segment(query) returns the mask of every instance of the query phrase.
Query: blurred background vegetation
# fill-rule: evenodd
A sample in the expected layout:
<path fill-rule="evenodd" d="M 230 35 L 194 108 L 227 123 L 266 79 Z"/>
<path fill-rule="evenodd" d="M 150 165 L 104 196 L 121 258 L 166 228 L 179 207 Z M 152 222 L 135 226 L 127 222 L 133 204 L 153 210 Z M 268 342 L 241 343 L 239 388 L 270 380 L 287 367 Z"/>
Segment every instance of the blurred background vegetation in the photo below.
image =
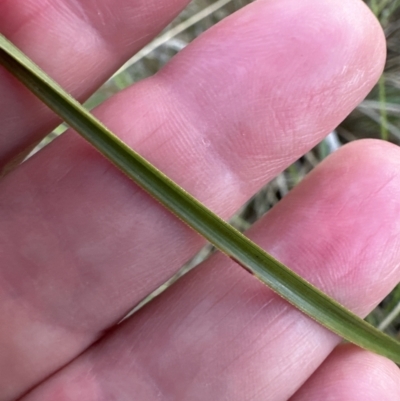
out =
<path fill-rule="evenodd" d="M 232 224 L 242 230 L 246 229 L 281 199 L 309 172 L 324 158 L 344 144 L 360 138 L 380 138 L 400 145 L 400 0 L 364 0 L 382 23 L 386 36 L 388 47 L 388 57 L 385 71 L 377 85 L 366 100 L 362 102 L 344 122 L 322 142 L 266 186 L 247 203 L 232 220 Z M 86 104 L 90 109 L 124 88 L 155 73 L 176 54 L 200 34 L 225 17 L 251 2 L 251 0 L 193 0 L 187 8 L 148 46 L 136 55 L 91 97 Z M 400 285 L 370 314 L 367 320 L 393 336 L 400 338 Z M 141 306 L 170 285 L 183 274 L 206 257 L 212 251 L 211 247 L 206 247 L 172 279 L 144 301 Z M 64 128 L 60 127 L 45 141 L 47 142 L 62 132 Z"/>

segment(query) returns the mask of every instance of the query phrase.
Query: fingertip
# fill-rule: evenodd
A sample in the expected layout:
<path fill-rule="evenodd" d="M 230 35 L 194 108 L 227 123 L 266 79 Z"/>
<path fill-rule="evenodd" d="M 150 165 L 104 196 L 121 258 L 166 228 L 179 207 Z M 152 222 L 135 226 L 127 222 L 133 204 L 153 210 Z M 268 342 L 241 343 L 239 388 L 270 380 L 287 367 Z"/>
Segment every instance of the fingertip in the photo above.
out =
<path fill-rule="evenodd" d="M 347 144 L 343 146 L 329 158 L 325 162 L 327 168 L 331 168 L 335 165 L 340 165 L 344 169 L 359 170 L 361 174 L 369 178 L 372 176 L 377 176 L 377 180 L 382 180 L 382 176 L 388 175 L 392 176 L 397 174 L 400 163 L 400 147 L 392 143 L 386 141 L 375 139 L 362 139 Z"/>
<path fill-rule="evenodd" d="M 332 0 L 259 0 L 248 5 L 206 32 L 186 48 L 158 74 L 159 82 L 163 82 L 174 95 L 181 107 L 200 120 L 198 124 L 212 126 L 218 122 L 218 132 L 223 132 L 229 120 L 235 128 L 229 132 L 232 143 L 231 150 L 235 151 L 244 136 L 253 138 L 242 149 L 253 158 L 261 157 L 261 152 L 267 147 L 271 147 L 271 141 L 278 142 L 282 160 L 294 151 L 299 155 L 307 151 L 311 141 L 313 146 L 325 135 L 336 127 L 365 97 L 376 83 L 383 69 L 385 58 L 385 45 L 383 32 L 377 20 L 363 2 L 358 0 L 339 2 Z M 236 155 L 231 152 L 230 160 Z M 214 108 L 218 103 L 218 113 Z"/>
<path fill-rule="evenodd" d="M 272 254 L 307 279 L 355 312 L 363 316 L 376 306 L 379 301 L 387 295 L 399 281 L 400 273 L 398 266 L 400 255 L 399 249 L 396 245 L 400 236 L 400 226 L 398 219 L 400 212 L 400 147 L 378 140 L 360 140 L 343 147 L 326 159 L 298 185 L 282 203 L 269 212 L 269 226 L 264 226 L 262 233 L 263 237 L 268 239 Z M 285 229 L 285 242 L 280 241 L 275 227 L 282 227 L 284 220 L 291 223 Z"/>
<path fill-rule="evenodd" d="M 366 351 L 350 344 L 338 346 L 311 378 L 310 378 L 290 401 L 313 401 L 327 399 L 334 401 L 358 401 L 361 399 L 364 401 L 391 401 L 398 400 L 400 396 L 400 373 L 399 369 L 392 361 L 380 356 Z"/>

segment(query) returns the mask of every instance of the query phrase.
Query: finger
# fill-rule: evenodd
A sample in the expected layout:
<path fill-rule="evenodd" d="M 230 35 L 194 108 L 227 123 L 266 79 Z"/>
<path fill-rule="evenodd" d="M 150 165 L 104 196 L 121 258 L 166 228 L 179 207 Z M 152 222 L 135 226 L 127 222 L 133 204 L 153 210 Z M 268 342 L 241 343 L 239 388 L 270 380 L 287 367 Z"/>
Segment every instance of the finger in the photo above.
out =
<path fill-rule="evenodd" d="M 369 353 L 365 351 L 350 345 L 338 347 L 329 357 L 316 372 L 302 387 L 296 395 L 291 398 L 291 401 L 315 401 L 319 400 L 342 401 L 396 401 L 400 399 L 400 372 L 398 367 L 390 361 L 377 355 Z"/>
<path fill-rule="evenodd" d="M 190 1 L 184 0 L 152 1 L 106 0 L 83 0 L 74 1 L 60 0 L 7 0 L 0 2 L 0 31 L 24 51 L 49 74 L 72 94 L 82 100 L 86 98 L 118 68 L 124 61 L 135 53 L 162 29 Z M 57 119 L 44 105 L 31 95 L 6 72 L 0 69 L 0 118 L 2 122 L 0 141 L 0 169 L 15 156 L 37 141 L 56 125 Z"/>
<path fill-rule="evenodd" d="M 223 217 L 228 217 L 265 182 L 314 145 L 327 133 L 363 98 L 379 76 L 384 57 L 383 38 L 379 26 L 361 2 L 348 2 L 338 10 L 335 1 L 307 0 L 300 8 L 296 0 L 256 2 L 215 28 L 178 56 L 161 74 L 126 91 L 98 110 L 101 119 L 137 150 Z M 11 399 L 17 388 L 28 387 L 77 355 L 137 302 L 172 275 L 202 245 L 202 240 L 116 171 L 93 150 L 70 133 L 62 137 L 3 181 L 0 189 L 3 196 L 1 200 L 2 288 L 1 302 L 3 358 L 0 367 L 0 386 Z M 298 59 L 298 63 L 287 63 L 288 53 Z M 294 26 L 299 40 L 292 41 Z"/>
<path fill-rule="evenodd" d="M 126 400 L 134 394 L 140 400 L 168 399 L 193 401 L 202 400 L 263 400 L 284 401 L 294 394 L 337 345 L 340 339 L 288 304 L 240 267 L 221 255 L 216 255 L 175 285 L 144 309 L 22 401 L 73 400 L 79 398 L 87 400 L 111 399 Z M 396 245 L 400 234 L 397 218 L 400 207 L 400 149 L 394 146 L 376 141 L 365 141 L 343 148 L 320 166 L 250 231 L 251 238 L 314 284 L 360 315 L 368 313 L 399 280 L 400 251 Z"/>

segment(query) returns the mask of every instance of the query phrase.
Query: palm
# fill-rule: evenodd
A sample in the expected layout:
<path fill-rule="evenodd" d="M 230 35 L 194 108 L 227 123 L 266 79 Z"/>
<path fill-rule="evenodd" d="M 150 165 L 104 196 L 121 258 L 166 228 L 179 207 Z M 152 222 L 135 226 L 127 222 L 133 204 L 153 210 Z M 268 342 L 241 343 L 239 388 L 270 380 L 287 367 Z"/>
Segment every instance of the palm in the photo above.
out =
<path fill-rule="evenodd" d="M 400 392 L 400 377 L 394 364 L 351 346 L 337 346 L 339 339 L 299 313 L 223 256 L 216 255 L 122 325 L 112 328 L 127 310 L 168 278 L 202 245 L 202 240 L 129 181 L 71 131 L 0 181 L 0 232 L 0 401 L 11 401 L 25 394 L 22 401 L 73 400 L 274 400 L 393 400 Z M 119 94 L 97 109 L 96 114 L 128 143 L 224 218 L 228 217 L 264 183 L 321 140 L 366 95 L 380 74 L 385 53 L 381 30 L 362 3 L 355 0 L 337 6 L 335 0 L 260 0 L 228 19 L 193 43 L 160 73 Z M 400 253 L 396 245 L 399 232 L 399 150 L 393 146 L 375 141 L 365 141 L 344 148 L 325 162 L 248 233 L 263 247 L 360 315 L 366 315 L 398 281 Z M 4 33 L 77 97 L 84 98 L 119 65 L 166 25 L 186 4 L 188 0 L 149 1 L 105 0 L 90 1 L 0 0 L 0 27 Z M 57 122 L 51 114 L 0 68 L 1 109 L 0 166 L 5 166 Z"/>

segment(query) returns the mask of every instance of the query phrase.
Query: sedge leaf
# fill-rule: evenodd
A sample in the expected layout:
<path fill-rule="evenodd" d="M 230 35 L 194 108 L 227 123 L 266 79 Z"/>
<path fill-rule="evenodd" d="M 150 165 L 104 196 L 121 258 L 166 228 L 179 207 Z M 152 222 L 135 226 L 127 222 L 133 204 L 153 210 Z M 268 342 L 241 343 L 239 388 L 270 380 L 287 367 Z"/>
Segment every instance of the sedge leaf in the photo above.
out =
<path fill-rule="evenodd" d="M 57 84 L 10 42 L 0 34 L 0 63 L 66 122 L 116 166 L 163 205 L 216 247 L 254 275 L 261 281 L 297 308 L 336 334 L 361 347 L 389 358 L 395 362 L 400 364 L 400 343 L 376 329 L 312 285 L 271 256 L 226 222 L 217 216 L 119 139 Z"/>

